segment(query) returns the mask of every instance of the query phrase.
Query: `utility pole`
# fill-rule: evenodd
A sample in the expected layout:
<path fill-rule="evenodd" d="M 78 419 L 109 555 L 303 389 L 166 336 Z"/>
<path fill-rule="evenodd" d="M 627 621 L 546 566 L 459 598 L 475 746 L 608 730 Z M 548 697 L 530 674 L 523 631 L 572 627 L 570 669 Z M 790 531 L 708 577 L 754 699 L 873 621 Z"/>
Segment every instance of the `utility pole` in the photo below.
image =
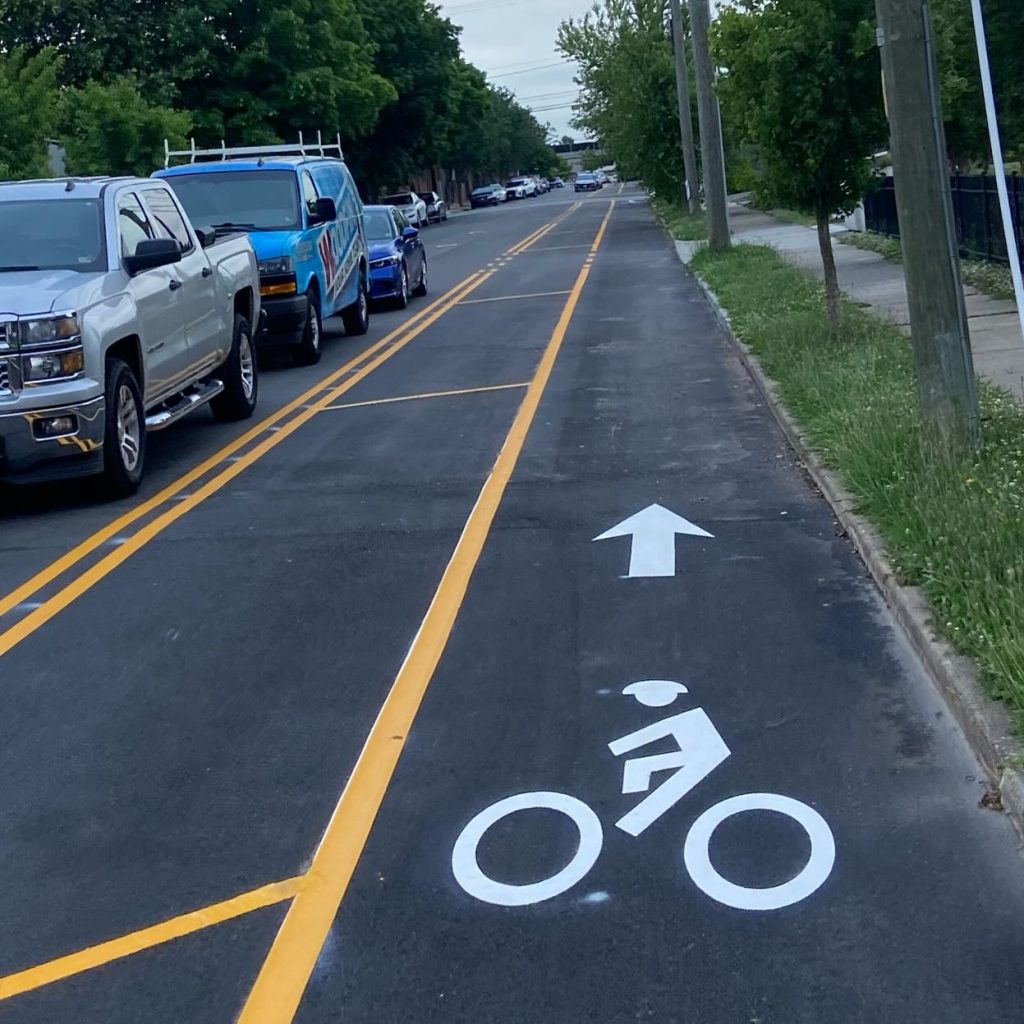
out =
<path fill-rule="evenodd" d="M 711 61 L 709 46 L 709 33 L 710 17 L 709 0 L 689 0 L 691 37 L 694 51 L 694 63 L 698 105 L 704 192 L 707 209 L 709 247 L 714 250 L 728 249 L 731 245 L 728 212 L 728 205 L 720 111 L 715 90 L 715 71 Z"/>
<path fill-rule="evenodd" d="M 876 0 L 896 198 L 909 304 L 912 347 L 915 361 L 918 391 L 926 433 L 945 450 L 980 444 L 980 420 L 968 324 L 960 271 L 930 10 L 929 0 Z"/>
<path fill-rule="evenodd" d="M 700 208 L 699 185 L 690 99 L 689 76 L 683 29 L 680 0 L 671 0 L 671 17 L 680 128 L 681 142 L 685 171 L 684 203 L 692 216 L 698 214 Z"/>

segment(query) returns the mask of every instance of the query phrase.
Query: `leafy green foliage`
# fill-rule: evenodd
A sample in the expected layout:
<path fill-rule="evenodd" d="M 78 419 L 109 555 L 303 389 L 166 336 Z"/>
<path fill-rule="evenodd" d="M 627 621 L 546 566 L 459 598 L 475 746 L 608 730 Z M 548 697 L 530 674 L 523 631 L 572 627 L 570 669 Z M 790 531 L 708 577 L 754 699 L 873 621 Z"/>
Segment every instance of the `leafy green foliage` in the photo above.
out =
<path fill-rule="evenodd" d="M 683 174 L 672 45 L 666 25 L 666 0 L 600 0 L 581 20 L 569 19 L 561 24 L 558 40 L 559 51 L 577 63 L 582 95 L 575 125 L 602 140 L 605 152 L 603 163 L 614 161 L 623 177 L 640 178 L 658 192 L 678 191 Z"/>
<path fill-rule="evenodd" d="M 821 344 L 830 331 L 822 312 L 820 286 L 769 249 L 740 246 L 725 254 L 698 251 L 693 266 L 715 291 L 739 336 L 752 348 L 816 451 L 843 479 L 862 513 L 883 533 L 893 563 L 904 582 L 921 586 L 933 610 L 935 627 L 961 651 L 977 659 L 991 695 L 1006 701 L 1024 728 L 1024 444 L 1024 412 L 1008 393 L 983 385 L 980 391 L 986 438 L 985 450 L 965 455 L 939 455 L 925 440 L 919 428 L 915 378 L 910 347 L 897 329 L 877 321 L 850 303 L 845 311 L 843 329 L 834 344 Z"/>
<path fill-rule="evenodd" d="M 516 170 L 545 173 L 558 166 L 542 125 L 505 90 L 492 87 L 481 72 L 461 60 L 457 29 L 427 0 L 1 0 L 0 5 L 0 53 L 10 82 L 6 159 L 9 175 L 45 172 L 45 138 L 54 136 L 62 96 L 68 99 L 62 125 L 72 167 L 81 170 L 151 170 L 158 160 L 153 141 L 160 132 L 179 140 L 190 131 L 200 145 L 269 143 L 323 130 L 328 137 L 340 134 L 355 173 L 368 192 L 404 183 L 433 166 L 491 178 Z M 33 100 L 22 117 L 19 96 L 28 90 Z M 43 94 L 28 86 L 44 79 Z"/>
<path fill-rule="evenodd" d="M 873 35 L 873 0 L 745 0 L 744 8 L 724 10 L 717 23 L 714 43 L 717 57 L 726 70 L 719 88 L 726 117 L 743 126 L 748 139 L 758 146 L 764 171 L 762 187 L 782 206 L 826 216 L 852 211 L 859 202 L 871 173 L 868 157 L 886 140 L 880 66 Z"/>
<path fill-rule="evenodd" d="M 815 215 L 825 273 L 826 295 L 831 323 L 837 329 L 842 309 L 828 226 L 831 215 L 852 211 L 860 201 L 871 177 L 870 155 L 882 146 L 886 137 L 879 58 L 874 38 L 872 0 L 742 0 L 742 8 L 723 10 L 715 28 L 714 48 L 725 73 L 719 88 L 727 119 L 742 127 L 748 140 L 758 147 L 763 170 L 758 186 L 759 201 Z"/>
<path fill-rule="evenodd" d="M 94 82 L 68 92 L 61 119 L 61 137 L 66 150 L 68 172 L 79 175 L 112 174 L 148 175 L 162 161 L 165 139 L 178 148 L 183 147 L 191 128 L 191 117 L 189 113 L 150 103 L 141 93 L 137 81 L 129 76 L 124 76 L 105 85 Z"/>
<path fill-rule="evenodd" d="M 0 53 L 0 176 L 7 179 L 46 176 L 48 167 L 46 143 L 55 133 L 59 104 L 56 84 L 60 69 L 60 58 L 53 50 L 43 50 L 31 56 L 23 49 L 17 48 L 10 52 Z"/>

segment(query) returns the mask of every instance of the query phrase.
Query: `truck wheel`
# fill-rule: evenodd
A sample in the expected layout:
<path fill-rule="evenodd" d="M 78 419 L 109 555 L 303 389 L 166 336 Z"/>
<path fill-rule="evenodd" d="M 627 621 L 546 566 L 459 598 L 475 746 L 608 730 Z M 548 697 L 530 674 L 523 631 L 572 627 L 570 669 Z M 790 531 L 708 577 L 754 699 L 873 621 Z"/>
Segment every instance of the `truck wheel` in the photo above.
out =
<path fill-rule="evenodd" d="M 345 331 L 348 336 L 361 336 L 366 334 L 369 328 L 369 304 L 366 283 L 361 281 L 359 295 L 356 302 L 342 310 L 341 317 Z"/>
<path fill-rule="evenodd" d="M 216 373 L 223 375 L 224 390 L 209 403 L 216 419 L 223 421 L 243 420 L 251 417 L 255 410 L 258 397 L 258 369 L 249 321 L 240 314 L 236 314 L 234 320 L 234 332 L 232 345 L 228 359 Z"/>
<path fill-rule="evenodd" d="M 104 483 L 108 494 L 117 498 L 130 496 L 136 492 L 143 478 L 146 443 L 145 414 L 140 386 L 129 366 L 118 358 L 109 358 L 106 363 L 105 386 Z"/>
<path fill-rule="evenodd" d="M 319 363 L 322 355 L 322 322 L 316 293 L 312 289 L 306 293 L 307 303 L 307 319 L 300 344 L 294 348 L 294 360 L 299 365 L 307 366 Z"/>

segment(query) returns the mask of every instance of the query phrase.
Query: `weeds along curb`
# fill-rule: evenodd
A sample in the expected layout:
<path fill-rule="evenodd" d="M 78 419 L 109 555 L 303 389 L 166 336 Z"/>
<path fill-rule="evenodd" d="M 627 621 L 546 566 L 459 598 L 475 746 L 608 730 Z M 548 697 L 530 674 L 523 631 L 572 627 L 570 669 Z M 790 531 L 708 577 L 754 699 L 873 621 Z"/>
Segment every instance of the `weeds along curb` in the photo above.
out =
<path fill-rule="evenodd" d="M 899 584 L 885 553 L 884 541 L 871 524 L 854 511 L 854 502 L 835 473 L 822 464 L 779 397 L 776 386 L 765 373 L 755 353 L 735 334 L 728 314 L 704 279 L 694 275 L 722 326 L 787 439 L 856 548 L 887 603 L 967 737 L 973 751 L 991 777 L 1005 811 L 1024 840 L 1024 746 L 1011 732 L 1009 716 L 1002 706 L 985 697 L 972 662 L 935 635 L 930 627 L 931 613 L 921 589 Z"/>

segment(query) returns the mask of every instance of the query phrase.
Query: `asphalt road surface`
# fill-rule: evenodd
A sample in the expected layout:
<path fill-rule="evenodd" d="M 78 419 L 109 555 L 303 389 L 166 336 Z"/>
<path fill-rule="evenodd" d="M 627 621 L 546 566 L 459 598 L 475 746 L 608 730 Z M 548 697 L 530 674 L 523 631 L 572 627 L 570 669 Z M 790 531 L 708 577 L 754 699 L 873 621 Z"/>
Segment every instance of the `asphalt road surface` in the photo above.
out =
<path fill-rule="evenodd" d="M 104 505 L 91 485 L 0 492 L 0 1013 L 3 1024 L 483 1024 L 878 1024 L 1010 1024 L 1024 1020 L 1024 873 L 1018 841 L 1005 818 L 979 806 L 986 780 L 821 499 L 808 484 L 694 283 L 683 271 L 638 190 L 616 186 L 578 201 L 566 192 L 456 218 L 425 233 L 434 292 L 402 313 L 379 314 L 367 339 L 332 337 L 320 367 L 265 366 L 258 420 L 226 429 L 204 414 L 152 439 L 149 480 L 136 500 Z"/>

